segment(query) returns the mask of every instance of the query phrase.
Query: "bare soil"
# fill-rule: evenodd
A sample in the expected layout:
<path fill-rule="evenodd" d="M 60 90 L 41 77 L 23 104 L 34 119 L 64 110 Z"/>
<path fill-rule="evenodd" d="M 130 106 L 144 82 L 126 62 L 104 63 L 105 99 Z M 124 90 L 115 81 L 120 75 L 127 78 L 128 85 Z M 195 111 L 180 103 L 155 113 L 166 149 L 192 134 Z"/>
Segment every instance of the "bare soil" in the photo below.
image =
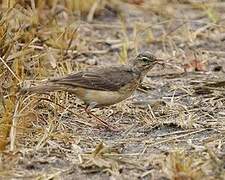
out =
<path fill-rule="evenodd" d="M 78 13 L 60 3 L 47 6 L 34 7 L 24 4 L 18 4 L 11 8 L 5 8 L 2 4 L 0 18 L 0 81 L 1 85 L 0 90 L 1 99 L 0 106 L 0 179 L 131 179 L 173 179 L 177 180 L 212 179 L 224 179 L 225 175 L 225 90 L 225 2 L 221 0 L 203 1 L 177 1 L 162 0 L 156 1 L 146 0 L 139 4 L 134 3 L 143 1 L 110 2 L 94 16 L 91 22 L 87 21 L 87 14 Z M 166 61 L 164 66 L 157 65 L 147 76 L 142 85 L 134 95 L 123 102 L 112 106 L 93 110 L 93 113 L 120 129 L 118 132 L 113 132 L 97 124 L 96 119 L 87 115 L 84 111 L 82 102 L 72 95 L 64 92 L 55 92 L 42 95 L 30 95 L 25 97 L 18 95 L 18 89 L 26 83 L 35 83 L 46 78 L 60 76 L 92 66 L 125 63 L 139 52 L 147 50 Z"/>

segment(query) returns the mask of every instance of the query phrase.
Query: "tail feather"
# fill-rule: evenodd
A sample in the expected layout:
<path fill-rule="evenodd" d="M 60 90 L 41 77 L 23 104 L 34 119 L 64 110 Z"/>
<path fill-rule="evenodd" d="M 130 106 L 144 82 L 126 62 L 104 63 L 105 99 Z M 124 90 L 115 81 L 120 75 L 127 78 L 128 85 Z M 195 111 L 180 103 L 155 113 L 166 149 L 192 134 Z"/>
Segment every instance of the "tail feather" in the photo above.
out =
<path fill-rule="evenodd" d="M 59 91 L 64 89 L 58 85 L 53 85 L 55 84 L 51 85 L 47 84 L 45 85 L 39 85 L 31 87 L 25 87 L 20 89 L 20 94 L 31 94 L 36 93 L 41 94 L 54 91 Z"/>

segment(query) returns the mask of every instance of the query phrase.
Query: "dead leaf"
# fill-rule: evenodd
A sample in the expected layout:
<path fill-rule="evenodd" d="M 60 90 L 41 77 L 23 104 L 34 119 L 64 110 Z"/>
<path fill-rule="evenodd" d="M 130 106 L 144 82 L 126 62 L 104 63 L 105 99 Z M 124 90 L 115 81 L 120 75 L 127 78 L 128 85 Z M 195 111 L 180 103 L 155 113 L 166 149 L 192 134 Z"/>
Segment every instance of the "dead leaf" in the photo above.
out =
<path fill-rule="evenodd" d="M 186 63 L 184 66 L 184 71 L 187 72 L 200 71 L 204 71 L 206 70 L 206 66 L 202 61 L 195 59 L 194 59 L 189 62 L 191 63 Z"/>

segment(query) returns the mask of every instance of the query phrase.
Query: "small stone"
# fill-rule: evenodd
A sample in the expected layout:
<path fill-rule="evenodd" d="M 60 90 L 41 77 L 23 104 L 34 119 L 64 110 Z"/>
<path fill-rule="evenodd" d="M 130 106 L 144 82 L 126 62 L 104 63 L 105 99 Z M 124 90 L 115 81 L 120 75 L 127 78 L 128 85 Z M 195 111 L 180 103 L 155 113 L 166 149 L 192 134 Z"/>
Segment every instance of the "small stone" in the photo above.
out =
<path fill-rule="evenodd" d="M 89 59 L 85 62 L 89 65 L 97 65 L 98 63 L 97 64 L 97 59 L 95 58 L 91 59 Z"/>

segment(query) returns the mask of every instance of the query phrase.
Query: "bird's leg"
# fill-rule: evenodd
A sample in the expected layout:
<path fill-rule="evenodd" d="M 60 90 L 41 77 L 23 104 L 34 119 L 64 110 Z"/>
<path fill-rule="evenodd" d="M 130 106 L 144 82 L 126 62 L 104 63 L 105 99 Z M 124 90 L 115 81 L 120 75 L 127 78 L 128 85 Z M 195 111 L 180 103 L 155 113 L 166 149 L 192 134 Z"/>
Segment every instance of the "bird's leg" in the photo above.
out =
<path fill-rule="evenodd" d="M 94 117 L 99 123 L 108 128 L 112 131 L 118 131 L 118 128 L 113 126 L 114 125 L 112 125 L 108 123 L 104 120 L 92 113 L 91 110 L 93 108 L 98 104 L 95 103 L 91 103 L 85 107 L 85 112 L 89 115 Z"/>

